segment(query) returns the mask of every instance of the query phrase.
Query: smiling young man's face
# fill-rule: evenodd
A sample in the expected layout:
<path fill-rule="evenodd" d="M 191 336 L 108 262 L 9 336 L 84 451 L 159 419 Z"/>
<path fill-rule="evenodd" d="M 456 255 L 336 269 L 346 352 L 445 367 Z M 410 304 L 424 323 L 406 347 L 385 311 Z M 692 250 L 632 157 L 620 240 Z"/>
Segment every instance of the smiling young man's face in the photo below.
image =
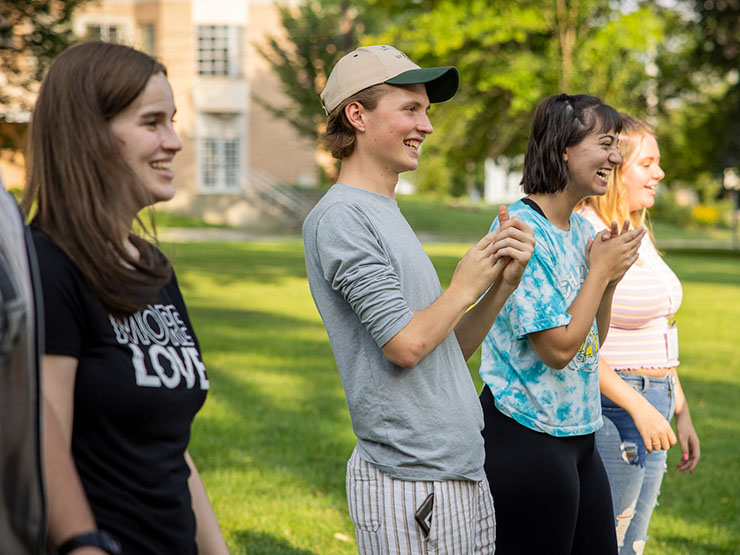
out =
<path fill-rule="evenodd" d="M 181 149 L 182 145 L 173 127 L 175 108 L 172 92 L 166 77 L 163 73 L 156 73 L 150 77 L 146 87 L 128 107 L 111 119 L 110 124 L 111 133 L 120 141 L 120 154 L 140 181 L 144 184 L 151 194 L 154 202 L 169 200 L 174 196 L 173 174 L 171 163 L 175 153 Z"/>
<path fill-rule="evenodd" d="M 419 148 L 425 137 L 434 131 L 427 113 L 430 105 L 425 86 L 421 84 L 398 86 L 386 85 L 388 90 L 379 100 L 375 110 L 366 113 L 366 131 L 362 143 L 376 161 L 389 170 L 398 173 L 414 170 L 418 167 Z"/>

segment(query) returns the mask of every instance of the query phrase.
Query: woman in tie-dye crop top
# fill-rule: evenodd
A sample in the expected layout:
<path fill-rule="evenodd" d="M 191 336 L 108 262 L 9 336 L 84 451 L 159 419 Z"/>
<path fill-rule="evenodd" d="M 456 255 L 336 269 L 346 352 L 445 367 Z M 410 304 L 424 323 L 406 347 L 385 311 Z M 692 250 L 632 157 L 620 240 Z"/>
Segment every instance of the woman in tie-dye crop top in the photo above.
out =
<path fill-rule="evenodd" d="M 609 483 L 595 444 L 595 433 L 602 425 L 598 372 L 598 346 L 608 330 L 612 297 L 617 283 L 636 259 L 644 228 L 619 232 L 617 224 L 592 241 L 594 230 L 587 220 L 572 210 L 585 197 L 605 194 L 608 174 L 622 161 L 616 146 L 622 119 L 616 111 L 591 95 L 561 95 L 545 98 L 535 113 L 525 157 L 522 185 L 527 196 L 508 208 L 534 230 L 536 246 L 518 288 L 511 294 L 484 341 L 480 373 L 485 383 L 480 399 L 484 414 L 485 468 L 494 500 L 497 522 L 496 552 L 500 555 L 530 553 L 601 555 L 618 553 Z"/>
<path fill-rule="evenodd" d="M 676 443 L 676 436 L 669 425 L 675 409 L 676 425 L 682 456 L 677 469 L 693 471 L 700 457 L 699 442 L 676 371 L 678 364 L 678 337 L 673 318 L 681 303 L 682 291 L 679 280 L 657 251 L 648 234 L 642 240 L 638 260 L 627 272 L 615 291 L 608 337 L 599 352 L 599 374 L 604 425 L 596 434 L 597 445 L 609 476 L 615 515 L 615 525 L 621 555 L 642 553 L 647 539 L 647 530 L 666 466 L 666 450 Z M 606 196 L 588 198 L 579 210 L 598 230 L 606 227 L 607 222 L 629 218 L 633 226 L 644 225 L 646 209 L 653 205 L 657 185 L 664 175 L 660 165 L 660 154 L 653 129 L 638 119 L 622 114 L 624 124 L 618 147 L 624 162 L 612 173 Z"/>

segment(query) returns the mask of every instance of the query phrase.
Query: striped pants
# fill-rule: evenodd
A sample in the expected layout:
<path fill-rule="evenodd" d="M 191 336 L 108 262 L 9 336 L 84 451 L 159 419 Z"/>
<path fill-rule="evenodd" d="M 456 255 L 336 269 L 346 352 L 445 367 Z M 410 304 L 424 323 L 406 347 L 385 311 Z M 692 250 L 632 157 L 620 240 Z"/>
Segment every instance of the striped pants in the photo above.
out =
<path fill-rule="evenodd" d="M 360 458 L 355 449 L 347 465 L 346 486 L 350 516 L 355 526 L 360 555 L 488 555 L 494 553 L 495 521 L 493 503 L 487 479 L 480 482 L 462 481 L 409 481 L 394 479 Z M 425 537 L 413 514 L 431 492 L 435 495 L 429 536 Z"/>

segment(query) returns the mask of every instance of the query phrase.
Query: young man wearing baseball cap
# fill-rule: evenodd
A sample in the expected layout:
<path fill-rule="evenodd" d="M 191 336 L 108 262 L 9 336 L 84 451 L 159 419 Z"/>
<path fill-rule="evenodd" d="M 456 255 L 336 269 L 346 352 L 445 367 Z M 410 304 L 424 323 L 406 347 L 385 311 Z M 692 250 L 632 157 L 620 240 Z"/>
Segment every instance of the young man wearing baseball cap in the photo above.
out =
<path fill-rule="evenodd" d="M 502 226 L 484 237 L 463 256 L 447 290 L 443 292 L 435 269 L 394 200 L 399 173 L 417 168 L 420 146 L 433 129 L 427 114 L 431 102 L 445 101 L 456 93 L 459 77 L 455 67 L 421 68 L 391 46 L 368 46 L 345 55 L 334 68 L 320 97 L 329 117 L 324 142 L 341 164 L 338 180 L 307 217 L 303 229 L 307 273 L 312 294 L 324 322 L 342 380 L 357 443 L 347 466 L 347 496 L 361 554 L 420 553 L 493 553 L 494 534 L 493 504 L 483 469 L 482 412 L 465 360 L 478 348 L 510 293 L 516 288 L 534 247 L 534 234 L 519 218 L 508 219 L 505 206 L 499 209 Z"/>

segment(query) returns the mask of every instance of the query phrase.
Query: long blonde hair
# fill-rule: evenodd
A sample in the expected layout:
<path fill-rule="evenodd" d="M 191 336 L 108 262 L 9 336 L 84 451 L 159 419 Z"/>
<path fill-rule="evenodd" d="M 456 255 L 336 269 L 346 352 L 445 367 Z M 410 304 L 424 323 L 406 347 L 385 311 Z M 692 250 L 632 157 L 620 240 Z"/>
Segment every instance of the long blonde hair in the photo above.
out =
<path fill-rule="evenodd" d="M 619 137 L 618 149 L 623 162 L 610 173 L 606 195 L 589 197 L 579 203 L 578 207 L 591 207 L 607 227 L 614 221 L 621 223 L 628 218 L 633 228 L 643 225 L 650 231 L 646 208 L 631 212 L 629 210 L 629 201 L 622 177 L 622 172 L 627 164 L 634 162 L 633 158 L 639 151 L 645 137 L 650 136 L 657 138 L 653 127 L 641 120 L 622 112 L 623 127 Z"/>

